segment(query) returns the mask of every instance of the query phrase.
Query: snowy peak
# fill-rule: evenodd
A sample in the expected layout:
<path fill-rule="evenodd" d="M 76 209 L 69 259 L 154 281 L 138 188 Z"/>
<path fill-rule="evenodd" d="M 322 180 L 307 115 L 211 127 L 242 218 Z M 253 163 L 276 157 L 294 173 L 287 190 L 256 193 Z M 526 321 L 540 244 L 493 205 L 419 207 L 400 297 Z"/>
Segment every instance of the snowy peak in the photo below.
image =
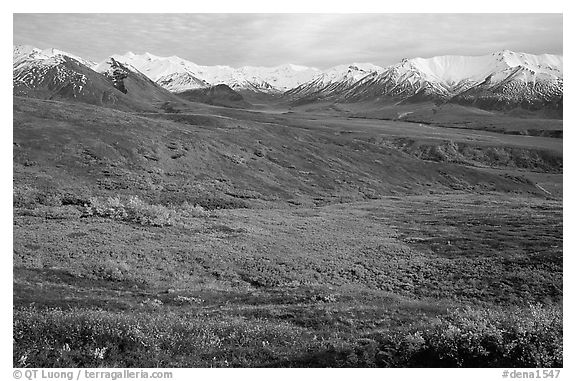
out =
<path fill-rule="evenodd" d="M 322 98 L 327 99 L 337 98 L 342 94 L 350 90 L 357 83 L 363 79 L 375 75 L 383 70 L 381 67 L 367 63 L 354 63 L 346 65 L 339 65 L 331 68 L 319 74 L 311 80 L 299 86 L 287 91 L 284 95 L 294 98 L 301 98 L 313 100 Z"/>
<path fill-rule="evenodd" d="M 540 55 L 535 55 L 523 53 L 517 53 L 507 50 L 488 55 L 480 56 L 439 56 L 425 59 L 423 58 L 415 58 L 407 61 L 405 65 L 409 65 L 412 70 L 416 70 L 425 76 L 432 80 L 439 81 L 447 85 L 457 84 L 462 81 L 482 81 L 492 74 L 516 67 L 520 67 L 534 71 L 536 73 L 544 73 L 562 76 L 562 57 L 548 54 Z"/>
<path fill-rule="evenodd" d="M 517 67 L 517 66 L 534 71 L 536 73 L 544 73 L 562 76 L 563 72 L 563 57 L 558 55 L 545 54 L 537 55 L 522 53 L 516 53 L 508 50 L 504 50 L 493 54 L 497 61 L 505 63 L 508 67 Z"/>
<path fill-rule="evenodd" d="M 211 85 L 205 81 L 198 78 L 187 72 L 181 73 L 177 72 L 159 78 L 156 83 L 162 87 L 172 92 L 180 92 L 193 89 L 205 88 Z"/>
<path fill-rule="evenodd" d="M 14 93 L 18 95 L 24 95 L 39 89 L 50 89 L 59 88 L 64 89 L 75 97 L 84 91 L 88 79 L 86 73 L 91 71 L 87 65 L 91 65 L 92 63 L 81 58 L 56 49 L 48 49 L 42 50 L 31 46 L 23 45 L 15 45 L 13 48 L 13 83 Z"/>
<path fill-rule="evenodd" d="M 127 90 L 124 81 L 129 76 L 130 72 L 138 72 L 137 70 L 129 65 L 128 64 L 124 65 L 115 60 L 114 58 L 110 57 L 109 59 L 93 67 L 93 70 L 104 75 L 112 81 L 114 87 L 125 94 L 127 93 Z"/>
<path fill-rule="evenodd" d="M 14 45 L 13 48 L 13 65 L 15 65 L 24 59 L 30 56 L 34 53 L 39 53 L 42 51 L 41 50 L 28 45 Z"/>
<path fill-rule="evenodd" d="M 108 59 L 101 62 L 91 67 L 93 70 L 99 73 L 107 75 L 111 75 L 116 71 L 123 71 L 126 75 L 130 71 L 138 73 L 139 72 L 136 68 L 131 65 L 126 63 L 122 63 L 118 61 L 112 57 L 109 57 Z"/>
<path fill-rule="evenodd" d="M 184 60 L 178 59 L 178 57 L 160 58 L 146 53 L 142 55 L 137 55 L 131 52 L 129 52 L 123 55 L 112 55 L 111 57 L 117 61 L 132 66 L 152 80 L 155 81 L 162 77 L 176 73 L 186 73 L 195 69 L 184 64 Z"/>
<path fill-rule="evenodd" d="M 366 76 L 383 70 L 381 67 L 367 63 L 353 63 L 348 65 L 340 65 L 330 68 L 321 75 L 322 82 L 326 83 L 343 82 L 343 81 L 350 82 L 354 82 L 358 81 Z"/>
<path fill-rule="evenodd" d="M 251 81 L 258 82 L 267 82 L 271 87 L 277 91 L 282 92 L 295 87 L 314 78 L 321 72 L 319 69 L 296 65 L 291 64 L 287 64 L 276 67 L 254 67 L 248 66 L 238 69 L 236 71 Z"/>
<path fill-rule="evenodd" d="M 106 87 L 105 78 L 93 78 L 99 75 L 87 66 L 93 63 L 56 49 L 41 50 L 30 46 L 14 46 L 13 77 L 13 91 L 14 95 L 54 99 L 62 98 L 73 99 L 82 99 L 93 96 L 89 89 L 95 82 Z"/>
<path fill-rule="evenodd" d="M 63 57 L 71 58 L 88 67 L 93 67 L 95 63 L 77 56 L 57 49 L 51 48 L 42 50 L 28 45 L 13 45 L 13 66 L 15 67 L 23 62 L 32 61 L 45 60 L 47 64 L 61 62 Z"/>
<path fill-rule="evenodd" d="M 483 105 L 498 107 L 514 107 L 519 104 L 523 107 L 535 107 L 546 104 L 555 107 L 561 104 L 563 80 L 563 56 L 546 54 L 534 55 L 506 50 L 483 56 L 460 56 L 452 55 L 423 58 L 403 59 L 398 63 L 382 69 L 368 64 L 361 65 L 357 64 L 337 66 L 328 70 L 312 80 L 285 94 L 295 102 L 326 100 L 345 102 L 354 102 L 392 98 L 395 102 L 440 101 L 455 101 L 475 104 L 481 96 Z"/>
<path fill-rule="evenodd" d="M 150 53 L 136 54 L 132 52 L 112 56 L 99 65 L 57 49 L 41 49 L 24 45 L 14 45 L 13 50 L 13 85 L 24 93 L 35 88 L 53 89 L 63 84 L 74 82 L 75 96 L 86 89 L 86 75 L 99 73 L 118 90 L 125 92 L 124 84 L 143 93 L 151 89 L 159 98 L 166 98 L 165 92 L 179 93 L 195 89 L 205 89 L 222 84 L 239 93 L 244 91 L 282 95 L 294 102 L 301 103 L 323 100 L 342 102 L 354 102 L 390 99 L 395 102 L 412 102 L 425 101 L 456 102 L 491 107 L 511 108 L 518 106 L 532 108 L 541 106 L 561 108 L 563 96 L 563 59 L 561 55 L 544 54 L 536 55 L 505 50 L 482 56 L 464 56 L 450 55 L 422 58 L 403 59 L 396 64 L 384 68 L 368 63 L 354 63 L 336 66 L 323 71 L 316 68 L 290 64 L 273 67 L 248 66 L 237 68 L 223 65 L 203 66 L 177 56 L 163 57 Z"/>
<path fill-rule="evenodd" d="M 219 84 L 225 84 L 236 90 L 246 90 L 273 93 L 281 92 L 298 85 L 311 79 L 319 73 L 318 69 L 289 64 L 271 68 L 261 67 L 252 67 L 248 66 L 236 69 L 226 65 L 206 66 L 199 65 L 176 56 L 166 57 L 161 57 L 148 53 L 137 55 L 130 52 L 121 56 L 117 55 L 113 56 L 118 61 L 128 63 L 135 67 L 150 78 L 171 91 L 176 92 Z"/>

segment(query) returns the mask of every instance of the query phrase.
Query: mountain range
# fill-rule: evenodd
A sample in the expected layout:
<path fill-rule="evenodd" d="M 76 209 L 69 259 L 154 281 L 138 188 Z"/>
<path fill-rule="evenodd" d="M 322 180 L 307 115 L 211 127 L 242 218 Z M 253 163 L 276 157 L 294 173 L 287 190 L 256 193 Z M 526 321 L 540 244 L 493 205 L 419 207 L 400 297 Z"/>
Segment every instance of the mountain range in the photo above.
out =
<path fill-rule="evenodd" d="M 563 59 L 562 55 L 517 53 L 507 50 L 481 56 L 440 56 L 429 58 L 404 59 L 399 63 L 386 67 L 365 63 L 341 65 L 325 70 L 310 67 L 288 64 L 275 67 L 258 67 L 202 66 L 176 56 L 161 57 L 148 53 L 139 55 L 129 52 L 123 55 L 113 55 L 101 63 L 96 63 L 56 49 L 41 50 L 27 46 L 14 46 L 13 67 L 14 94 L 44 98 L 70 98 L 89 103 L 142 108 L 167 102 L 176 102 L 185 98 L 203 101 L 198 95 L 209 96 L 214 105 L 214 94 L 223 94 L 243 105 L 243 101 L 221 86 L 217 89 L 210 89 L 217 85 L 225 85 L 233 92 L 271 95 L 291 104 L 301 104 L 322 101 L 346 103 L 367 102 L 402 104 L 425 101 L 459 103 L 487 109 L 507 110 L 517 108 L 562 110 L 563 92 Z"/>

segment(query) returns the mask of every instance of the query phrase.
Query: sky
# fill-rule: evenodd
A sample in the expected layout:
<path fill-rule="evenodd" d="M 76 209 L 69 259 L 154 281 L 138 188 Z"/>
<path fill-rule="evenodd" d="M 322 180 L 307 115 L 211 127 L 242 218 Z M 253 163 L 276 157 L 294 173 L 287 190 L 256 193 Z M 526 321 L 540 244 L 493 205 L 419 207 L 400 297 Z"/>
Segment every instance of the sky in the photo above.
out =
<path fill-rule="evenodd" d="M 240 14 L 207 13 L 203 14 L 57 14 L 15 13 L 13 17 L 13 43 L 30 45 L 40 48 L 57 48 L 93 61 L 99 62 L 114 54 L 123 54 L 129 51 L 139 54 L 147 52 L 160 56 L 178 56 L 201 65 L 258 66 L 275 66 L 288 63 L 317 67 L 321 69 L 354 62 L 368 62 L 382 66 L 394 64 L 403 58 L 426 57 L 441 55 L 481 55 L 507 49 L 513 51 L 537 54 L 563 54 L 563 14 L 437 14 Z"/>

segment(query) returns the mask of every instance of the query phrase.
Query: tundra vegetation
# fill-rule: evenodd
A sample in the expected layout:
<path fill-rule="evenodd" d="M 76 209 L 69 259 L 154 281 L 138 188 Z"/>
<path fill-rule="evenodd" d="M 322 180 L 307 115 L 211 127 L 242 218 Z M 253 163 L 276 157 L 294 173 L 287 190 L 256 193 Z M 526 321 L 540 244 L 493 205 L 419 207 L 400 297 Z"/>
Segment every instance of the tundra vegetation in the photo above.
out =
<path fill-rule="evenodd" d="M 477 117 L 465 128 L 455 128 L 465 117 L 462 106 L 446 126 L 421 124 L 424 112 L 410 114 L 418 122 L 377 119 L 374 115 L 319 105 L 282 112 L 226 109 L 201 104 L 172 105 L 163 112 L 130 113 L 77 103 L 14 97 L 14 261 L 13 364 L 17 367 L 563 367 L 562 282 L 562 139 L 557 120 L 550 130 L 526 118 L 530 136 L 525 136 L 517 118 L 491 116 L 488 128 Z M 433 123 L 447 122 L 445 111 L 435 111 Z"/>

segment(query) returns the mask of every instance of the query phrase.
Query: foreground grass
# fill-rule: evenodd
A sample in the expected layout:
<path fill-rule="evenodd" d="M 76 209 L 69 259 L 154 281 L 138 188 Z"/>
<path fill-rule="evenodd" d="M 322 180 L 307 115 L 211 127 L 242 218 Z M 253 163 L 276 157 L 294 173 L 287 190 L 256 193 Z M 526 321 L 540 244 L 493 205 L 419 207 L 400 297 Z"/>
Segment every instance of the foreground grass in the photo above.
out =
<path fill-rule="evenodd" d="M 122 367 L 341 367 L 562 367 L 562 209 L 559 201 L 516 196 L 455 194 L 381 199 L 365 203 L 271 210 L 246 209 L 209 211 L 190 205 L 169 206 L 152 205 L 133 198 L 94 199 L 86 206 L 16 208 L 14 220 L 14 366 L 23 367 Z"/>
<path fill-rule="evenodd" d="M 145 313 L 117 313 L 98 310 L 76 309 L 69 310 L 24 308 L 16 310 L 14 316 L 14 366 L 33 367 L 210 367 L 214 366 L 253 367 L 279 366 L 378 367 L 500 367 L 504 366 L 527 367 L 562 367 L 562 314 L 559 308 L 531 306 L 529 308 L 499 309 L 461 309 L 416 325 L 395 327 L 389 330 L 372 330 L 350 334 L 334 332 L 322 337 L 314 329 L 300 327 L 286 322 L 256 318 L 248 319 L 236 316 L 220 317 L 191 316 L 186 314 L 149 312 Z"/>

